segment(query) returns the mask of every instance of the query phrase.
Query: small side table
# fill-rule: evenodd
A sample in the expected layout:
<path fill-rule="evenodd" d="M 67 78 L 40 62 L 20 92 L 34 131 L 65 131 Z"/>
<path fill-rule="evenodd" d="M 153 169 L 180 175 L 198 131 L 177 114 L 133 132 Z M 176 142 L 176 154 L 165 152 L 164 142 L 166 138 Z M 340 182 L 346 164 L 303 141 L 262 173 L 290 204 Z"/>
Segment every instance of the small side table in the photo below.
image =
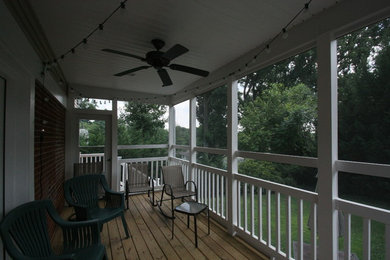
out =
<path fill-rule="evenodd" d="M 208 229 L 208 234 L 210 234 L 210 221 L 209 223 L 210 218 L 209 213 L 209 209 L 207 205 L 196 202 L 190 201 L 189 202 L 185 202 L 181 204 L 174 209 L 174 211 L 181 213 L 183 213 L 187 215 L 187 227 L 189 227 L 190 217 L 190 216 L 194 216 L 194 220 L 195 240 L 195 246 L 198 247 L 197 234 L 197 215 L 206 210 L 207 208 Z M 174 228 L 174 217 L 172 220 L 172 238 L 173 240 Z"/>

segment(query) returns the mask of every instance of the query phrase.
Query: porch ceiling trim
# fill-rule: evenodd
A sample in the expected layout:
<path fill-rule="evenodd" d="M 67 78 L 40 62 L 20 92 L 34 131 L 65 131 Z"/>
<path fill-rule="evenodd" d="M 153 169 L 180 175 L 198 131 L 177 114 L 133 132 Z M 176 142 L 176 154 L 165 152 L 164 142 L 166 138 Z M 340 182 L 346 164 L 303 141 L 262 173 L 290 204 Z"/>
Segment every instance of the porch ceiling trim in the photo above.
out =
<path fill-rule="evenodd" d="M 31 6 L 29 1 L 21 0 L 4 0 L 5 3 L 20 27 L 42 62 L 49 60 L 54 60 L 55 56 L 54 52 L 51 47 L 42 27 L 36 15 Z M 62 89 L 66 92 L 67 90 L 67 81 L 63 72 L 60 66 L 54 65 L 48 69 L 52 76 L 58 83 L 62 81 L 62 84 L 59 84 Z M 42 70 L 46 69 L 42 65 Z"/>

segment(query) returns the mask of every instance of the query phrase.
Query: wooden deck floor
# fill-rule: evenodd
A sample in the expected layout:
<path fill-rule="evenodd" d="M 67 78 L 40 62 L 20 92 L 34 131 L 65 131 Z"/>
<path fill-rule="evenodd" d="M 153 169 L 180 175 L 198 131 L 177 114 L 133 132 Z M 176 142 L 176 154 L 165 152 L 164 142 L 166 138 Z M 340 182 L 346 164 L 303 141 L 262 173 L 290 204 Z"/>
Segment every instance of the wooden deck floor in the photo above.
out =
<path fill-rule="evenodd" d="M 124 232 L 122 224 L 119 218 L 104 225 L 102 233 L 102 241 L 106 248 L 109 259 L 117 260 L 124 259 L 269 259 L 262 254 L 249 246 L 239 239 L 229 236 L 223 228 L 211 219 L 210 224 L 211 228 L 210 235 L 207 235 L 207 219 L 202 213 L 198 220 L 198 248 L 195 248 L 194 239 L 193 218 L 191 218 L 191 224 L 189 230 L 187 227 L 187 217 L 183 214 L 178 214 L 175 223 L 175 229 L 174 238 L 171 240 L 171 220 L 164 218 L 160 213 L 157 207 L 152 207 L 148 199 L 147 195 L 130 196 L 130 209 L 125 212 L 126 219 L 128 224 L 131 236 L 129 239 L 124 239 Z M 69 214 L 69 210 L 65 211 L 64 215 Z"/>

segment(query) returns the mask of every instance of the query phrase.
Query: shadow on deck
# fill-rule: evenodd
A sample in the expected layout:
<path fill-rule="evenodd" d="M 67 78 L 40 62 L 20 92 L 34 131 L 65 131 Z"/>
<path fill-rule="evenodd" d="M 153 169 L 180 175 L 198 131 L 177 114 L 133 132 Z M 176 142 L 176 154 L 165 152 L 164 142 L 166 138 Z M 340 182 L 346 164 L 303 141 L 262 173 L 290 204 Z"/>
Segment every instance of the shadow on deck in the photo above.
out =
<path fill-rule="evenodd" d="M 175 229 L 174 238 L 171 240 L 171 220 L 164 218 L 160 213 L 157 207 L 152 207 L 146 194 L 145 195 L 130 196 L 130 209 L 125 211 L 125 215 L 131 236 L 129 239 L 124 239 L 125 236 L 122 224 L 119 218 L 104 225 L 101 235 L 102 241 L 106 247 L 108 258 L 113 260 L 128 259 L 270 259 L 253 248 L 252 248 L 240 239 L 232 237 L 228 234 L 224 228 L 214 221 L 210 219 L 211 233 L 207 236 L 207 217 L 202 213 L 198 218 L 198 248 L 195 248 L 194 241 L 194 235 L 193 218 L 191 218 L 191 223 L 190 228 L 187 228 L 187 220 L 186 215 L 178 213 L 175 222 Z M 65 208 L 63 215 L 64 217 L 69 216 L 72 212 L 72 208 Z M 53 239 L 60 239 L 61 234 L 56 233 Z"/>

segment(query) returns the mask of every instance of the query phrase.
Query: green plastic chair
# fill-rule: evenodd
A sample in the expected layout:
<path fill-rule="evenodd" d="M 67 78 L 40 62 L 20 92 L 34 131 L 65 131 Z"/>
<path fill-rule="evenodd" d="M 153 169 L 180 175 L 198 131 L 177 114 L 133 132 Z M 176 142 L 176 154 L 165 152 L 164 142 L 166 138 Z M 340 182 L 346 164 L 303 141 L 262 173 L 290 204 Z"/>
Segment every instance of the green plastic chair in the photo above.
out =
<path fill-rule="evenodd" d="M 65 221 L 59 216 L 50 200 L 42 200 L 27 203 L 17 207 L 9 212 L 0 224 L 0 233 L 6 250 L 13 259 L 21 259 L 25 260 L 34 259 L 48 259 L 107 259 L 105 248 L 100 241 L 99 224 L 97 220 L 81 222 L 71 222 Z M 58 255 L 53 251 L 48 232 L 48 216 L 62 229 L 63 239 L 63 247 L 62 254 Z"/>
<path fill-rule="evenodd" d="M 74 207 L 76 216 L 76 220 L 80 221 L 92 219 L 98 219 L 101 224 L 103 224 L 117 217 L 121 217 L 125 233 L 127 239 L 129 236 L 128 227 L 124 215 L 124 194 L 119 192 L 115 192 L 109 189 L 104 175 L 98 174 L 87 174 L 70 179 L 66 181 L 64 186 L 65 198 L 70 206 Z M 101 189 L 103 190 L 106 203 L 104 208 L 99 208 L 99 197 Z"/>

